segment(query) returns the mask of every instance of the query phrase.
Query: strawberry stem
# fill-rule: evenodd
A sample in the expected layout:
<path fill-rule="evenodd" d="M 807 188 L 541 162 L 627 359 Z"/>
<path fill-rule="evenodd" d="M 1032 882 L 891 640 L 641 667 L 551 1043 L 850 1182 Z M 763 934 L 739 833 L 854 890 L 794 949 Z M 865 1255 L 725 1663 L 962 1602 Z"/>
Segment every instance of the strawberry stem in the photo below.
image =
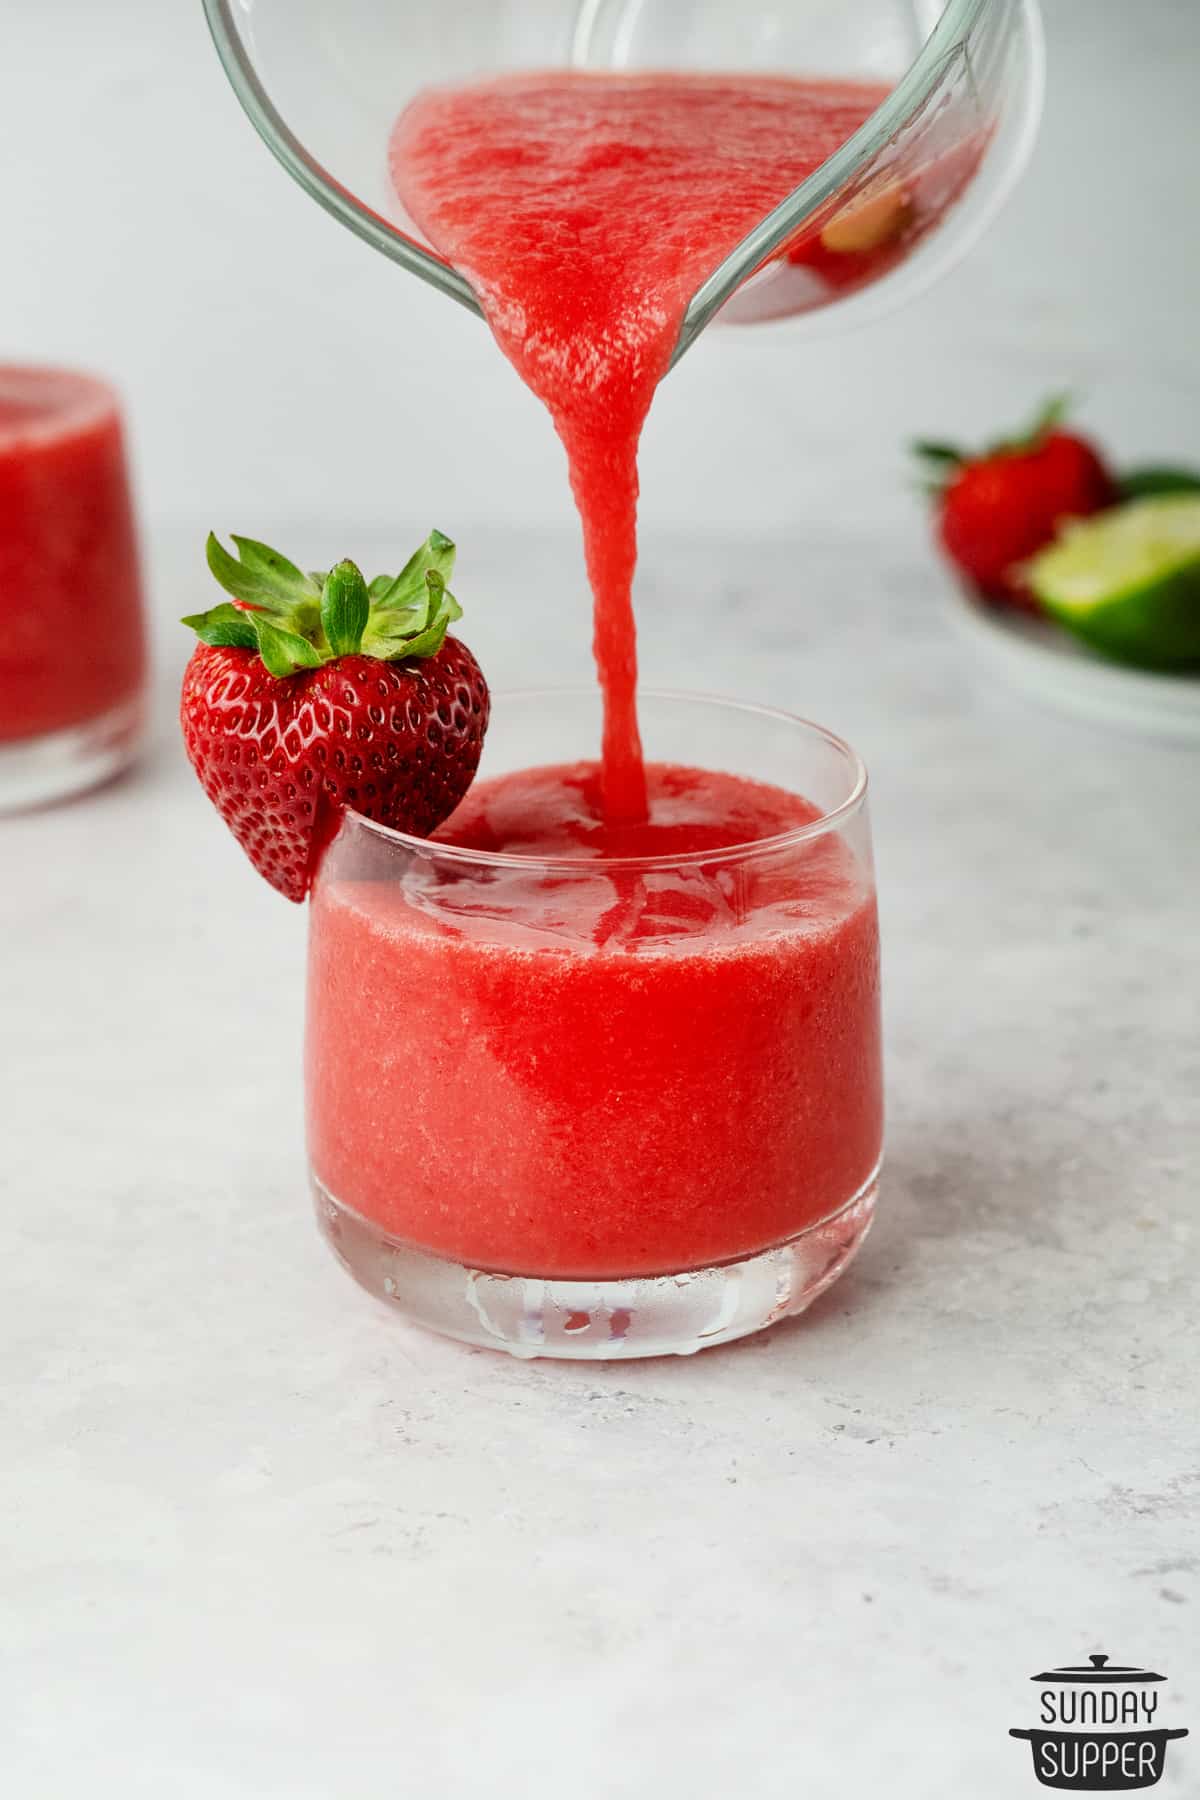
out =
<path fill-rule="evenodd" d="M 1061 426 L 1072 407 L 1074 397 L 1068 390 L 1052 396 L 1042 404 L 1031 425 L 1023 431 L 1011 436 L 999 439 L 987 446 L 984 455 L 1019 454 L 1037 449 L 1045 439 Z"/>
<path fill-rule="evenodd" d="M 233 535 L 238 557 L 232 556 L 210 532 L 205 553 L 211 573 L 233 600 L 183 620 L 205 644 L 256 650 L 272 675 L 283 678 L 345 656 L 361 654 L 388 661 L 435 656 L 443 645 L 449 625 L 461 616 L 461 608 L 446 585 L 456 560 L 454 542 L 435 529 L 395 576 L 380 575 L 368 583 L 355 563 L 344 559 L 326 574 L 307 574 L 272 547 L 253 539 Z"/>
<path fill-rule="evenodd" d="M 344 560 L 331 571 L 324 584 L 321 601 L 321 620 L 329 648 L 334 656 L 358 654 L 370 611 L 370 599 L 366 582 L 357 566 L 349 560 Z"/>
<path fill-rule="evenodd" d="M 1071 390 L 1064 390 L 1052 396 L 1044 403 L 1025 438 L 1017 440 L 1034 446 L 1062 424 L 1070 412 L 1073 402 Z"/>

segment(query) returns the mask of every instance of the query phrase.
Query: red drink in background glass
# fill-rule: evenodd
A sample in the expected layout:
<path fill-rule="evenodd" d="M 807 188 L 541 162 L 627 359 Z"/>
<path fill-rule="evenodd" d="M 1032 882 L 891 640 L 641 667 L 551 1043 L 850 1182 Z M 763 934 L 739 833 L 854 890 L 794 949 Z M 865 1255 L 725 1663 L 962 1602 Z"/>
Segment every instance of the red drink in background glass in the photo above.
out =
<path fill-rule="evenodd" d="M 110 387 L 93 377 L 56 369 L 0 365 L 0 592 L 4 597 L 4 627 L 0 635 L 0 806 L 33 803 L 77 790 L 116 772 L 134 753 L 140 728 L 146 670 L 145 628 L 137 545 L 118 402 Z"/>

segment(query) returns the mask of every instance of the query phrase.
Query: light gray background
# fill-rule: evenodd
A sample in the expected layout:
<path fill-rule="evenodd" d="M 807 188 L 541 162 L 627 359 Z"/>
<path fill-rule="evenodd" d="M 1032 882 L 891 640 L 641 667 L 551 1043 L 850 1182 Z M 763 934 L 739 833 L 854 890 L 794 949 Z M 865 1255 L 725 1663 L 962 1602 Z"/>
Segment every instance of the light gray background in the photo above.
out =
<path fill-rule="evenodd" d="M 461 537 L 471 640 L 497 684 L 587 669 L 587 616 L 557 443 L 478 325 L 394 272 L 320 216 L 265 156 L 225 88 L 194 4 L 6 5 L 0 118 L 1 332 L 11 352 L 91 362 L 118 375 L 130 399 L 161 638 L 155 747 L 142 773 L 82 803 L 0 826 L 0 1009 L 6 1254 L 0 1261 L 0 1786 L 24 1800 L 313 1800 L 561 1794 L 591 1800 L 705 1796 L 1014 1800 L 1039 1792 L 1009 1726 L 1033 1722 L 1031 1672 L 1100 1649 L 1169 1674 L 1162 1716 L 1195 1734 L 1170 1750 L 1164 1795 L 1193 1793 L 1200 1756 L 1197 1325 L 1196 757 L 1058 722 L 977 683 L 942 621 L 925 529 L 898 470 L 898 445 L 918 427 L 986 433 L 1065 380 L 1090 391 L 1089 414 L 1127 453 L 1197 453 L 1197 6 L 1050 0 L 1051 108 L 1036 167 L 989 242 L 917 311 L 803 357 L 785 334 L 712 336 L 666 386 L 647 437 L 641 616 L 648 673 L 817 712 L 858 742 L 872 767 L 886 951 L 890 1161 L 878 1224 L 855 1271 L 801 1323 L 699 1359 L 623 1367 L 520 1366 L 391 1325 L 338 1274 L 305 1214 L 298 1078 L 304 919 L 255 879 L 195 786 L 170 726 L 184 634 L 164 623 L 205 603 L 201 529 L 300 523 L 300 552 L 314 559 L 354 546 L 372 564 L 434 518 Z"/>

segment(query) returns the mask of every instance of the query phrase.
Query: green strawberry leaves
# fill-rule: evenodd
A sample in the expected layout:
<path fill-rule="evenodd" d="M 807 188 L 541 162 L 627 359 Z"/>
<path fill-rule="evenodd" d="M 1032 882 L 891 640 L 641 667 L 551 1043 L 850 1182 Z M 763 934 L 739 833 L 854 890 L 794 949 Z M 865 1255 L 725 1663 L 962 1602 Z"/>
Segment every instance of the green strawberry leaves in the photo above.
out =
<path fill-rule="evenodd" d="M 1016 455 L 1035 450 L 1043 440 L 1062 425 L 1071 408 L 1072 394 L 1062 391 L 1044 402 L 1031 424 L 1014 435 L 994 440 L 978 451 L 970 451 L 944 440 L 919 439 L 912 443 L 911 449 L 921 467 L 922 479 L 920 485 L 935 498 L 940 494 L 963 465 L 996 456 Z"/>
<path fill-rule="evenodd" d="M 289 616 L 298 605 L 319 601 L 320 591 L 314 582 L 276 552 L 252 539 L 234 537 L 241 559 L 235 559 L 224 548 L 214 534 L 210 532 L 206 545 L 206 557 L 210 571 L 218 582 L 234 599 L 281 617 Z"/>
<path fill-rule="evenodd" d="M 1118 483 L 1122 499 L 1135 499 L 1175 494 L 1200 492 L 1200 471 L 1172 465 L 1148 465 L 1138 467 L 1122 475 Z"/>
<path fill-rule="evenodd" d="M 257 651 L 271 674 L 281 679 L 345 656 L 360 654 L 388 661 L 436 656 L 451 625 L 463 612 L 447 585 L 457 553 L 453 541 L 435 529 L 395 576 L 381 574 L 368 583 L 355 563 L 345 559 L 328 572 L 306 573 L 269 545 L 233 534 L 238 556 L 232 556 L 212 533 L 207 539 L 206 556 L 210 572 L 237 604 L 227 602 L 183 620 L 206 645 Z"/>
<path fill-rule="evenodd" d="M 918 463 L 916 487 L 932 499 L 937 499 L 952 480 L 966 458 L 965 453 L 958 447 L 945 441 L 922 439 L 911 443 L 911 450 Z"/>
<path fill-rule="evenodd" d="M 230 534 L 238 550 L 242 567 L 255 571 L 263 581 L 272 585 L 285 597 L 293 595 L 311 597 L 315 578 L 306 575 L 278 552 L 254 539 Z M 210 533 L 209 544 L 220 551 L 220 545 Z"/>
<path fill-rule="evenodd" d="M 279 678 L 285 678 L 305 668 L 316 668 L 329 659 L 304 637 L 299 634 L 277 626 L 264 616 L 255 620 L 258 651 L 269 673 Z"/>
<path fill-rule="evenodd" d="M 181 622 L 195 631 L 204 644 L 215 647 L 235 647 L 253 650 L 257 648 L 257 634 L 248 614 L 230 603 L 223 603 L 204 613 L 184 617 Z"/>
<path fill-rule="evenodd" d="M 1059 429 L 1065 422 L 1072 408 L 1074 397 L 1069 389 L 1050 396 L 1041 406 L 1030 425 L 1023 431 L 1008 439 L 1001 439 L 989 447 L 989 454 L 1034 450 L 1048 436 Z"/>
<path fill-rule="evenodd" d="M 440 648 L 450 624 L 462 616 L 462 609 L 446 586 L 443 577 L 435 567 L 425 569 L 419 590 L 401 607 L 392 609 L 373 606 L 369 626 L 363 637 L 363 653 L 387 659 L 403 656 L 423 657 L 435 654 Z"/>
<path fill-rule="evenodd" d="M 452 573 L 457 549 L 450 539 L 435 529 L 404 566 L 399 575 L 378 592 L 376 604 L 380 611 L 399 612 L 420 598 L 427 577 L 431 572 L 445 583 Z M 372 586 L 377 589 L 384 578 L 380 577 Z"/>

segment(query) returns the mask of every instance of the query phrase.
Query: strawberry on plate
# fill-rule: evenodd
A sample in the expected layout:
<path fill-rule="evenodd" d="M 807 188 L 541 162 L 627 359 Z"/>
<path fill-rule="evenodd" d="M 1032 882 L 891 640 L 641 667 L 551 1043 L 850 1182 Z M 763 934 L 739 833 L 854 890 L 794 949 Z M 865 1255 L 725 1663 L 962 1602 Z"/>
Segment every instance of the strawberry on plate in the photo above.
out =
<path fill-rule="evenodd" d="M 996 443 L 974 456 L 940 442 L 919 442 L 914 448 L 929 474 L 935 503 L 937 535 L 945 553 L 975 592 L 994 603 L 1038 611 L 1023 568 L 1027 561 L 1055 539 L 1064 520 L 1087 517 L 1115 504 L 1119 485 L 1099 452 L 1086 438 L 1062 428 L 1066 402 L 1061 397 L 1048 404 L 1026 435 Z"/>
<path fill-rule="evenodd" d="M 489 715 L 488 687 L 472 652 L 446 632 L 462 612 L 446 585 L 456 553 L 452 541 L 435 530 L 396 577 L 379 576 L 368 584 L 354 563 L 344 560 L 327 574 L 306 574 L 276 551 L 253 539 L 235 537 L 236 559 L 210 534 L 206 551 L 210 570 L 234 600 L 183 620 L 201 639 L 184 672 L 180 720 L 188 756 L 210 799 L 260 873 L 292 901 L 303 901 L 344 808 L 388 826 L 424 837 L 436 829 L 462 799 L 477 769 Z"/>

